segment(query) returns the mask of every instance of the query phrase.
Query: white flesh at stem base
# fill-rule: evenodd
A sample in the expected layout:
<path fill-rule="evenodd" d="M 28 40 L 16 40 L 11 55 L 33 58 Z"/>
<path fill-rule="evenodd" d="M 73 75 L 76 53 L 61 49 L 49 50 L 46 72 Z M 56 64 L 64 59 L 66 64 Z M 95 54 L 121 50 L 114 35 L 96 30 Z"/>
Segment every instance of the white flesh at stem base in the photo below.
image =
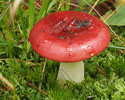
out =
<path fill-rule="evenodd" d="M 60 63 L 60 66 L 58 74 L 57 79 L 58 80 L 62 82 L 62 81 L 65 82 L 66 80 L 76 83 L 80 83 L 83 79 L 84 81 L 84 65 L 83 61 L 78 61 L 80 62 L 68 63 Z"/>

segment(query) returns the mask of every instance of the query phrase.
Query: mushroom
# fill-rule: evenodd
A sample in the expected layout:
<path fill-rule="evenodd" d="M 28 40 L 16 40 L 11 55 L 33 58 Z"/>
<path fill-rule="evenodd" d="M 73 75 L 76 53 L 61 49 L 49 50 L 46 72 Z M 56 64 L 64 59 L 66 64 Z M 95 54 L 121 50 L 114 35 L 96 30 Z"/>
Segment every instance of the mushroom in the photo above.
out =
<path fill-rule="evenodd" d="M 53 13 L 41 19 L 40 20 L 32 29 L 30 33 L 29 39 L 33 49 L 41 56 L 54 61 L 60 62 L 60 66 L 58 74 L 57 79 L 58 80 L 65 82 L 65 80 L 72 81 L 70 82 L 80 83 L 83 79 L 84 81 L 84 65 L 83 60 L 85 60 L 97 55 L 103 51 L 107 46 L 109 44 L 110 38 L 110 33 L 108 27 L 99 19 L 93 16 L 83 12 L 73 11 L 63 11 L 59 12 Z"/>

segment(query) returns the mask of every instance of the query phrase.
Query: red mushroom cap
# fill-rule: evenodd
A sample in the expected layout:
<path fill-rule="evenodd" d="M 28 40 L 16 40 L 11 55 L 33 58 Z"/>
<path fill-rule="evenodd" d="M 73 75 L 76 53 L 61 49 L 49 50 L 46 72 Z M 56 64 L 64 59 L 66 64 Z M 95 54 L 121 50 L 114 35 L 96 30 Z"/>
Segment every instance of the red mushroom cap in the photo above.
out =
<path fill-rule="evenodd" d="M 49 15 L 41 19 L 31 30 L 29 39 L 33 49 L 41 56 L 45 57 L 52 60 L 62 62 L 74 62 L 83 60 L 93 57 L 91 56 L 95 56 L 103 51 L 107 46 L 110 40 L 110 34 L 109 30 L 105 24 L 99 19 L 93 16 L 83 12 L 73 11 L 64 11 L 60 12 L 57 12 Z"/>

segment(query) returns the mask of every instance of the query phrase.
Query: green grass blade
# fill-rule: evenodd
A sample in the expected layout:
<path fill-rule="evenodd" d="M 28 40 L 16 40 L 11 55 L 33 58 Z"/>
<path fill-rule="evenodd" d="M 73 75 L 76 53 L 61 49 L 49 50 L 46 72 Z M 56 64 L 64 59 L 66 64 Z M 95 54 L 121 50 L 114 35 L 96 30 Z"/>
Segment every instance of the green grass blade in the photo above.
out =
<path fill-rule="evenodd" d="M 25 22 L 22 15 L 23 12 L 22 11 L 20 7 L 18 10 L 20 23 L 22 29 L 24 40 L 24 47 L 23 48 L 26 53 L 27 53 L 27 39 L 29 35 L 27 32 Z"/>
<path fill-rule="evenodd" d="M 60 0 L 61 6 L 61 11 L 69 10 L 70 8 L 70 0 L 67 0 L 65 5 L 65 1 L 64 0 Z"/>
<path fill-rule="evenodd" d="M 33 26 L 34 22 L 34 17 L 35 9 L 34 4 L 34 0 L 30 0 L 29 3 L 29 32 Z"/>
<path fill-rule="evenodd" d="M 5 37 L 8 45 L 7 48 L 7 56 L 10 58 L 12 58 L 12 50 L 13 48 L 11 36 L 9 29 L 8 30 L 4 30 L 5 34 Z"/>
<path fill-rule="evenodd" d="M 110 45 L 107 47 L 111 48 L 120 49 L 124 49 L 125 51 L 125 47 L 113 46 Z"/>
<path fill-rule="evenodd" d="M 0 45 L 5 46 L 7 45 L 7 42 L 4 40 L 0 38 Z"/>
<path fill-rule="evenodd" d="M 55 3 L 56 5 L 57 0 L 53 0 L 49 5 L 47 10 L 47 14 Z"/>
<path fill-rule="evenodd" d="M 41 7 L 39 14 L 37 18 L 37 22 L 39 20 L 46 15 L 46 12 L 48 8 L 50 1 L 51 0 L 44 0 Z"/>
<path fill-rule="evenodd" d="M 70 0 L 67 0 L 65 8 L 65 10 L 69 10 L 70 8 Z"/>
<path fill-rule="evenodd" d="M 26 35 L 26 30 L 24 22 L 22 15 L 23 12 L 22 12 L 21 8 L 18 9 L 19 17 L 19 18 L 21 22 L 20 24 L 22 28 L 22 30 L 24 37 L 24 42 L 26 42 L 26 39 L 28 35 Z"/>
<path fill-rule="evenodd" d="M 6 9 L 0 16 L 0 21 L 2 19 L 8 10 L 11 4 L 11 2 L 8 3 L 10 4 L 8 4 Z"/>
<path fill-rule="evenodd" d="M 60 0 L 61 6 L 61 11 L 64 11 L 65 9 L 64 0 Z"/>

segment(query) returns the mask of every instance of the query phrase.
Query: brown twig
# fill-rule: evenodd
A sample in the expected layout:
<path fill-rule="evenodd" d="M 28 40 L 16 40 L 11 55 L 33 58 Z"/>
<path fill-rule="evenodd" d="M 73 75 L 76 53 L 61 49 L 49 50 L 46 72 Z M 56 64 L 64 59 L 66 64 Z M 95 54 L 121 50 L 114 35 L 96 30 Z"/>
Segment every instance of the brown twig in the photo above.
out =
<path fill-rule="evenodd" d="M 89 10 L 89 15 L 95 7 L 99 1 L 100 0 L 97 0 L 93 6 L 92 7 L 90 11 Z"/>
<path fill-rule="evenodd" d="M 105 22 L 116 12 L 125 4 L 122 3 L 119 7 L 110 14 L 104 21 Z"/>
<path fill-rule="evenodd" d="M 23 32 L 19 23 L 17 23 L 17 24 L 19 28 L 20 33 L 23 34 Z"/>
<path fill-rule="evenodd" d="M 44 73 L 47 61 L 46 57 L 45 59 L 42 72 Z"/>
<path fill-rule="evenodd" d="M 125 54 L 125 50 L 119 50 L 119 52 Z"/>
<path fill-rule="evenodd" d="M 102 75 L 107 76 L 106 72 L 103 72 L 105 71 L 100 68 L 98 68 L 98 73 L 99 71 Z"/>
<path fill-rule="evenodd" d="M 32 66 L 37 65 L 35 63 L 27 61 L 23 61 L 24 63 L 28 63 Z M 2 58 L 4 59 L 0 59 L 2 61 L 8 61 L 13 60 L 8 58 Z M 16 59 L 17 62 L 21 62 L 21 60 L 20 59 Z M 40 65 L 41 65 L 41 64 L 40 63 Z"/>
<path fill-rule="evenodd" d="M 60 10 L 62 6 L 66 4 L 67 0 L 63 1 L 65 2 L 59 4 L 58 11 Z"/>
<path fill-rule="evenodd" d="M 37 7 L 41 8 L 41 5 L 36 1 L 34 1 L 34 3 Z"/>
<path fill-rule="evenodd" d="M 42 92 L 42 93 L 46 95 L 52 100 L 54 100 L 52 97 L 47 94 L 47 92 L 41 89 L 38 89 L 40 88 L 27 81 L 26 82 L 29 86 L 33 87 L 37 90 Z"/>
<path fill-rule="evenodd" d="M 41 91 L 43 94 L 48 95 L 46 91 L 45 93 L 45 91 L 41 89 L 41 90 L 36 86 L 31 83 L 27 81 L 26 80 L 26 84 L 27 84 L 32 87 L 36 89 L 37 90 Z"/>
<path fill-rule="evenodd" d="M 98 72 L 100 72 L 102 75 L 107 76 L 106 72 L 100 68 L 99 69 L 99 65 L 97 66 Z"/>
<path fill-rule="evenodd" d="M 71 5 L 71 6 L 75 6 L 75 7 L 83 9 L 83 10 L 87 8 L 84 8 L 76 4 L 70 3 L 65 3 Z"/>
<path fill-rule="evenodd" d="M 0 81 L 0 88 L 3 90 L 7 91 L 7 90 L 11 92 L 13 91 L 8 87 L 4 86 Z"/>
<path fill-rule="evenodd" d="M 14 87 L 12 83 L 10 82 L 0 73 L 0 80 L 1 80 L 8 85 L 8 86 L 13 92 L 14 88 Z"/>

